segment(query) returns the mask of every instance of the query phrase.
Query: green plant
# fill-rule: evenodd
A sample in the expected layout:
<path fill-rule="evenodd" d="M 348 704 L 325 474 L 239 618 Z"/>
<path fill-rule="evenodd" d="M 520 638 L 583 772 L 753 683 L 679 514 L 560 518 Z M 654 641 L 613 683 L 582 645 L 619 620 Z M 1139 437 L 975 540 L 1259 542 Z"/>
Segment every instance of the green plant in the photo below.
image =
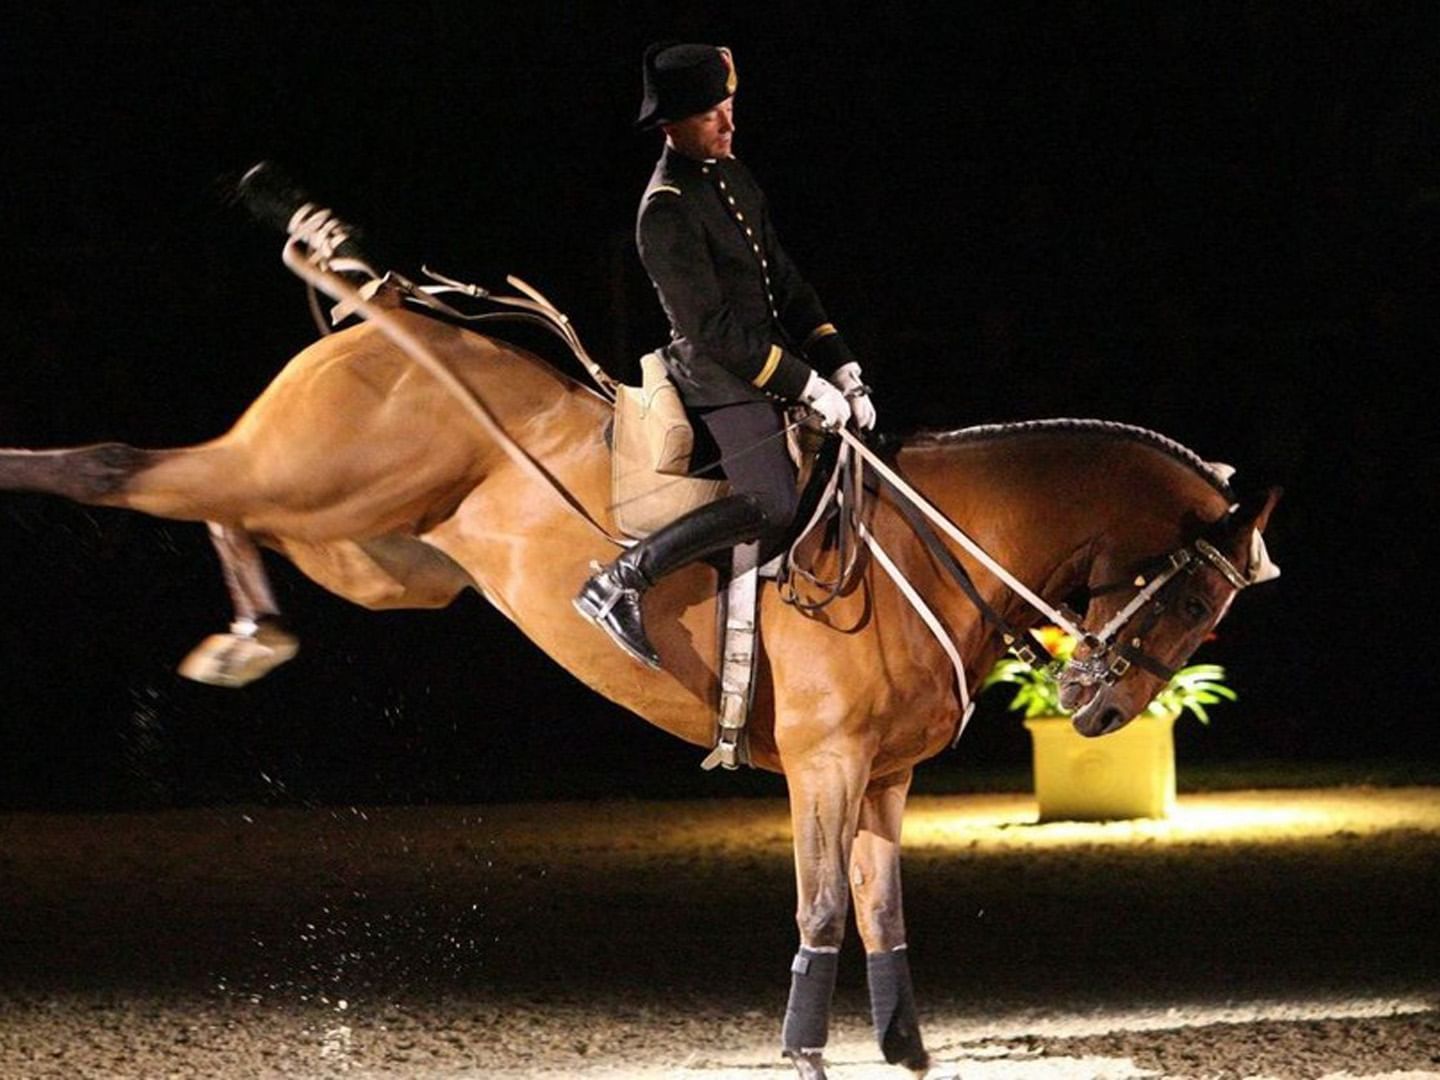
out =
<path fill-rule="evenodd" d="M 1039 632 L 1053 658 L 1051 663 L 1033 668 L 1011 654 L 997 661 L 981 684 L 981 691 L 998 684 L 1014 685 L 1017 689 L 1008 706 L 1010 710 L 1023 713 L 1026 718 L 1069 715 L 1060 703 L 1057 677 L 1060 669 L 1070 658 L 1076 646 L 1075 639 L 1057 628 L 1047 627 Z M 1223 682 L 1225 674 L 1221 665 L 1207 663 L 1191 665 L 1179 670 L 1146 708 L 1145 715 L 1160 716 L 1190 712 L 1203 723 L 1209 723 L 1208 706 L 1237 699 L 1236 692 Z"/>

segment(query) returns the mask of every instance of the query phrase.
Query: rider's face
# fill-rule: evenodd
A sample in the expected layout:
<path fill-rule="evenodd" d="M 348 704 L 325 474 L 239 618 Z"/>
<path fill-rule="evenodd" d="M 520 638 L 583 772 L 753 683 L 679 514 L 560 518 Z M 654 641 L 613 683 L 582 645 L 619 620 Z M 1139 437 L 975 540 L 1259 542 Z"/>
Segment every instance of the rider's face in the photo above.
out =
<path fill-rule="evenodd" d="M 698 160 L 731 157 L 734 130 L 733 95 L 706 111 L 662 126 L 669 144 L 683 155 Z"/>

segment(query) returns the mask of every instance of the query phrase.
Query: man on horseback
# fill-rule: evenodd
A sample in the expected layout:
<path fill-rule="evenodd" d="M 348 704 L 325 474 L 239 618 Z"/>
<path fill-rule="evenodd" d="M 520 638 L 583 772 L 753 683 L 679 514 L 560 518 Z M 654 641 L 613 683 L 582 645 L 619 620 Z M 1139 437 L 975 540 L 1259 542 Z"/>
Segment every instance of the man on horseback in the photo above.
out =
<path fill-rule="evenodd" d="M 644 95 L 637 128 L 664 131 L 665 147 L 640 203 L 637 224 L 638 251 L 669 319 L 673 338 L 660 354 L 692 417 L 712 439 L 733 494 L 690 512 L 642 540 L 589 579 L 575 599 L 577 609 L 604 629 L 626 652 L 655 669 L 661 664 L 643 629 L 642 594 L 664 576 L 699 559 L 741 543 L 759 540 L 761 562 L 779 554 L 797 506 L 796 477 L 782 435 L 784 426 L 779 403 L 799 401 L 812 408 L 827 429 L 853 421 L 862 429 L 873 428 L 876 415 L 856 359 L 777 239 L 763 192 L 745 167 L 732 156 L 736 70 L 729 49 L 703 44 L 654 44 L 644 52 Z"/>

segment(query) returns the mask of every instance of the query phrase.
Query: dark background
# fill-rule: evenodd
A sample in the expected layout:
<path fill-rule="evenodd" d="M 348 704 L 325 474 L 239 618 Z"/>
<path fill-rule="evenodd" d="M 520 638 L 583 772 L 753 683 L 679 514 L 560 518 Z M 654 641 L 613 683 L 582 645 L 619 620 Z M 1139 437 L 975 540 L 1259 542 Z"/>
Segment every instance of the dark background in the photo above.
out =
<path fill-rule="evenodd" d="M 1285 485 L 1268 540 L 1285 576 L 1243 598 L 1201 658 L 1226 663 L 1243 702 L 1180 730 L 1183 761 L 1437 759 L 1430 533 L 1438 478 L 1432 433 L 1440 229 L 1440 18 L 1434 5 L 921 4 L 698 9 L 682 4 L 249 5 L 37 7 L 7 29 L 4 63 L 0 444 L 40 447 L 116 439 L 156 447 L 218 435 L 313 333 L 300 284 L 279 263 L 279 245 L 224 198 L 226 182 L 262 156 L 277 159 L 368 235 L 390 264 L 413 275 L 422 263 L 492 287 L 513 271 L 548 292 L 614 373 L 664 338 L 663 321 L 634 255 L 631 223 L 658 144 L 632 133 L 643 45 L 662 37 L 729 43 L 738 59 L 737 152 L 763 180 L 784 239 L 865 361 L 886 430 L 900 431 L 1059 415 L 1107 417 L 1151 427 L 1240 470 L 1237 486 Z M 443 612 L 372 614 L 345 605 L 273 559 L 278 593 L 304 638 L 297 661 L 240 693 L 191 685 L 172 674 L 179 657 L 230 614 L 204 528 L 8 494 L 0 504 L 0 806 L 135 806 L 226 800 L 373 801 L 780 789 L 778 779 L 700 775 L 695 752 L 589 694 L 473 594 Z M 989 701 L 962 744 L 920 777 L 1024 763 L 1020 724 Z"/>

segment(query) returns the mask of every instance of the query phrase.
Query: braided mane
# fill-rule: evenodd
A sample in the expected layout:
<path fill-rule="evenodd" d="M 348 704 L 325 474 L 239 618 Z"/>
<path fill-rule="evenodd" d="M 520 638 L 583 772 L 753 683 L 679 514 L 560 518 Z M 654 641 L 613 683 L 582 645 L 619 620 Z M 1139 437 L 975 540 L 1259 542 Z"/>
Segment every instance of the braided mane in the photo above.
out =
<path fill-rule="evenodd" d="M 1006 423 L 986 424 L 942 432 L 921 431 L 906 442 L 913 446 L 956 445 L 1036 434 L 1077 433 L 1141 443 L 1160 450 L 1175 460 L 1189 467 L 1223 496 L 1233 501 L 1234 493 L 1222 473 L 1193 451 L 1169 437 L 1141 427 L 1120 422 L 1093 419 L 1055 418 Z"/>

